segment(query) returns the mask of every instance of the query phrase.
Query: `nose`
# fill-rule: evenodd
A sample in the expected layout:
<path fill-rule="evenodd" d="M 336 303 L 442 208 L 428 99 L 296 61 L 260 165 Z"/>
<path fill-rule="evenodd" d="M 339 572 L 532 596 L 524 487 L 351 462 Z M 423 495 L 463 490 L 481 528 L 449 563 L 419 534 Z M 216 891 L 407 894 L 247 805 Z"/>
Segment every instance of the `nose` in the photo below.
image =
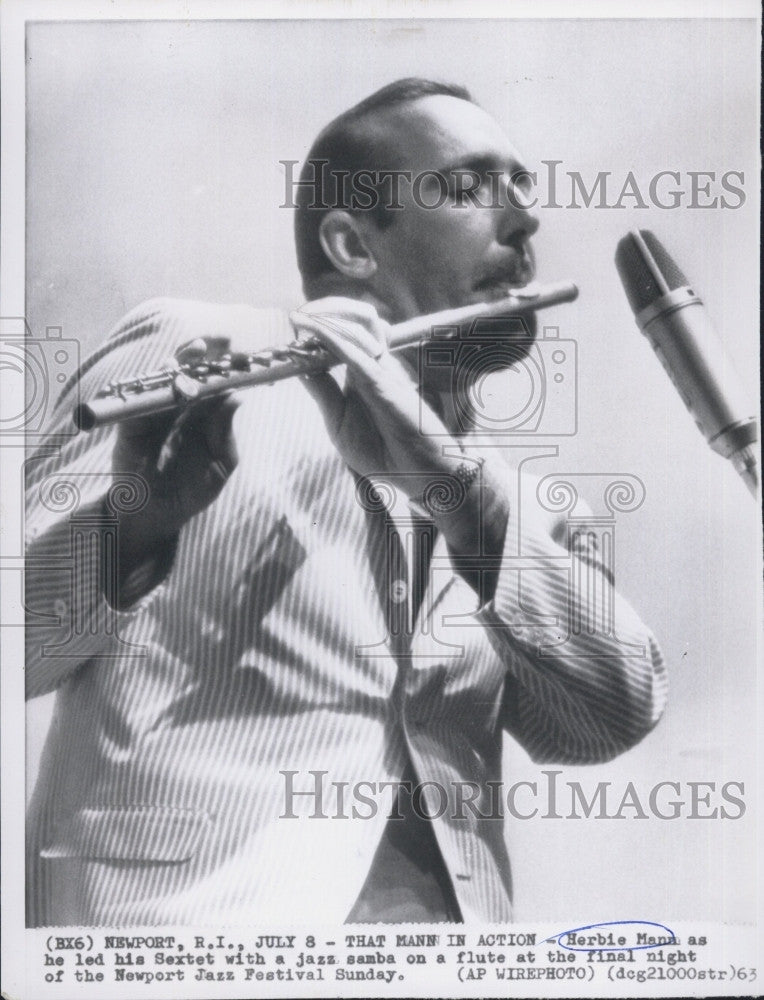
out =
<path fill-rule="evenodd" d="M 540 220 L 535 207 L 538 200 L 532 190 L 526 191 L 518 182 L 519 178 L 506 174 L 504 178 L 501 207 L 502 214 L 499 228 L 498 241 L 505 244 L 510 243 L 520 238 L 532 237 L 537 231 L 540 225 Z"/>

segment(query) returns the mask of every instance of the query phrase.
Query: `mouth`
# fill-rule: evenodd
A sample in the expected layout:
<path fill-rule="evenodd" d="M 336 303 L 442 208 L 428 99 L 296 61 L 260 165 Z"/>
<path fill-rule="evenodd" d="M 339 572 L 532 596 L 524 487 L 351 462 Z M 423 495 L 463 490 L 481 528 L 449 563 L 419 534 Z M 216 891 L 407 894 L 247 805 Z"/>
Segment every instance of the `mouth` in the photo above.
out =
<path fill-rule="evenodd" d="M 525 252 L 520 252 L 509 261 L 504 261 L 496 265 L 482 275 L 473 288 L 484 299 L 495 301 L 512 295 L 521 290 L 527 289 L 535 277 L 535 269 L 532 257 Z"/>
<path fill-rule="evenodd" d="M 538 286 L 535 281 L 507 281 L 503 280 L 489 283 L 484 282 L 474 287 L 480 297 L 480 301 L 490 302 L 499 301 L 508 298 L 520 298 L 531 297 L 537 293 Z"/>

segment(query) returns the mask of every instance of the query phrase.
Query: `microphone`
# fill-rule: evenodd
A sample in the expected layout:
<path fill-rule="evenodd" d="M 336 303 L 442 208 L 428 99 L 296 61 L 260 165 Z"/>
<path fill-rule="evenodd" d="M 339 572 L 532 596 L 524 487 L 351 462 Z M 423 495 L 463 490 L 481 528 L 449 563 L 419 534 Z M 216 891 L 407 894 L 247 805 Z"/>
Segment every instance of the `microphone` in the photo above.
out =
<path fill-rule="evenodd" d="M 652 232 L 647 230 L 633 230 L 618 242 L 615 262 L 638 327 L 644 333 L 711 448 L 732 462 L 754 496 L 758 486 L 755 445 L 758 438 L 756 416 L 702 302 L 679 267 Z"/>

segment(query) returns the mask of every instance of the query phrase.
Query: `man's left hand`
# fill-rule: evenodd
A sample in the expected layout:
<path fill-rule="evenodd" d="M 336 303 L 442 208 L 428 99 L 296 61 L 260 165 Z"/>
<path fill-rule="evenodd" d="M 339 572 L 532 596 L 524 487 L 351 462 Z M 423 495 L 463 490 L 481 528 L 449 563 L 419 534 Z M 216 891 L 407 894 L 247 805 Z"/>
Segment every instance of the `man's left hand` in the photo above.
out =
<path fill-rule="evenodd" d="M 418 500 L 433 484 L 455 475 L 466 464 L 460 457 L 461 445 L 419 393 L 409 372 L 388 350 L 388 327 L 370 303 L 341 297 L 329 297 L 309 303 L 289 317 L 297 330 L 314 335 L 348 369 L 344 391 L 329 372 L 304 378 L 304 384 L 320 406 L 330 436 L 348 466 L 364 477 L 401 475 L 401 484 L 411 499 Z M 455 554 L 474 554 L 480 550 L 478 534 L 481 523 L 496 540 L 490 550 L 501 544 L 506 526 L 507 505 L 496 477 L 482 468 L 480 488 L 470 487 L 465 498 L 455 509 L 433 513 L 433 518 Z M 485 504 L 480 511 L 481 495 Z"/>
<path fill-rule="evenodd" d="M 290 316 L 297 331 L 311 333 L 348 369 L 344 391 L 328 372 L 306 377 L 304 383 L 321 408 L 330 436 L 348 465 L 360 475 L 367 476 L 402 473 L 421 474 L 424 485 L 428 478 L 448 473 L 457 461 L 443 456 L 443 445 L 459 446 L 434 411 L 421 399 L 410 375 L 398 359 L 391 355 L 387 346 L 389 325 L 380 319 L 374 307 L 366 302 L 340 297 L 328 297 L 310 303 Z M 406 479 L 411 496 L 417 491 L 416 476 Z"/>

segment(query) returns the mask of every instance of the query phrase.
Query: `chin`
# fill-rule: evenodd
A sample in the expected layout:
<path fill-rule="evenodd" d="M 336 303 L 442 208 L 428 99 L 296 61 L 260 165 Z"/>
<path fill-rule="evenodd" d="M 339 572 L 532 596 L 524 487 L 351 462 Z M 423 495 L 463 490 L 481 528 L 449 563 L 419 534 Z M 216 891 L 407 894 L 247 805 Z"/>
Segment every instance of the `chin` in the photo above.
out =
<path fill-rule="evenodd" d="M 521 317 L 492 317 L 477 321 L 475 325 L 464 326 L 458 337 L 443 343 L 447 353 L 449 347 L 456 348 L 453 356 L 447 363 L 440 359 L 444 352 L 438 344 L 423 343 L 406 357 L 415 379 L 426 394 L 462 394 L 471 392 L 471 387 L 488 374 L 509 369 L 521 364 L 531 351 L 537 335 L 537 316 L 531 313 Z M 428 359 L 436 356 L 438 360 L 430 364 Z"/>

